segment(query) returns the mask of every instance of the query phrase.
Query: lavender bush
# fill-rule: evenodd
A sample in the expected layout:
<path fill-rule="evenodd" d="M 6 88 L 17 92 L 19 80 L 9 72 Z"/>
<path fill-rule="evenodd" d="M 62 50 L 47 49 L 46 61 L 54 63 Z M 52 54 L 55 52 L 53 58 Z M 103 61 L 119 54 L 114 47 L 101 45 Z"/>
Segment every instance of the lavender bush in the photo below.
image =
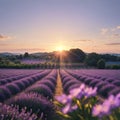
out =
<path fill-rule="evenodd" d="M 30 92 L 35 93 L 36 93 L 41 95 L 49 99 L 53 99 L 53 94 L 51 89 L 47 86 L 43 84 L 40 84 L 36 85 L 28 90 L 27 89 L 27 93 L 32 93 Z"/>
<path fill-rule="evenodd" d="M 19 106 L 13 106 L 15 107 L 7 105 L 0 103 L 0 120 L 37 120 L 37 114 L 36 116 L 33 112 L 32 114 L 32 111 L 27 112 L 26 109 L 26 108 L 21 109 L 21 111 L 19 111 Z"/>
<path fill-rule="evenodd" d="M 0 89 L 0 102 L 3 102 L 5 99 L 9 98 L 12 94 L 9 90 L 9 89 L 4 86 L 1 86 Z"/>
<path fill-rule="evenodd" d="M 19 106 L 19 110 L 21 110 L 21 109 L 26 107 L 26 111 L 32 111 L 32 113 L 34 113 L 39 117 L 37 118 L 41 118 L 41 120 L 52 120 L 55 114 L 55 109 L 53 103 L 49 101 L 49 100 L 42 96 L 38 94 L 34 93 L 28 93 L 26 94 L 24 93 L 20 95 L 14 99 L 11 99 L 8 104 L 11 105 L 15 106 L 17 105 Z"/>
<path fill-rule="evenodd" d="M 44 80 L 39 82 L 39 84 L 43 84 L 49 87 L 52 91 L 53 93 L 55 90 L 55 84 L 51 81 L 46 79 Z"/>

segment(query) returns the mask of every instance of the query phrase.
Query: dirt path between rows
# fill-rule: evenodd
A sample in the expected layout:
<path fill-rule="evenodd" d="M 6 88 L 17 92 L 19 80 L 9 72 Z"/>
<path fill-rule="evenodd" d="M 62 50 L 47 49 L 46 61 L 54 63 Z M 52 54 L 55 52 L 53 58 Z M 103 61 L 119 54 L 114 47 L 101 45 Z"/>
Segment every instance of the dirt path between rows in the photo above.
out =
<path fill-rule="evenodd" d="M 57 96 L 63 94 L 62 82 L 61 79 L 60 74 L 58 69 L 57 74 L 57 83 L 55 91 L 55 96 Z"/>

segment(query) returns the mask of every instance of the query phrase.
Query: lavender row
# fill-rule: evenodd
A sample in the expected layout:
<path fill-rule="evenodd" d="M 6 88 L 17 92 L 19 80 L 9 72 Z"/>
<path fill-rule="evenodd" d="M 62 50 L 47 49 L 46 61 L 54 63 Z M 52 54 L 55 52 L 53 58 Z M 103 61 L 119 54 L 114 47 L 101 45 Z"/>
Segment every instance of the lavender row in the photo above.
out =
<path fill-rule="evenodd" d="M 36 114 L 37 118 L 37 120 L 55 120 L 57 119 L 54 119 L 55 113 L 55 108 L 52 102 L 46 98 L 40 95 L 41 94 L 33 93 L 23 93 L 21 94 L 14 99 L 12 99 L 6 104 L 14 106 L 15 108 L 15 106 L 19 106 L 19 111 L 20 111 L 25 108 L 26 112 L 30 112 L 32 114 Z M 31 118 L 30 120 L 32 120 Z"/>
<path fill-rule="evenodd" d="M 2 102 L 7 99 L 16 94 L 27 88 L 27 87 L 31 85 L 42 78 L 46 76 L 50 71 L 51 70 L 45 70 L 45 71 L 38 73 L 29 77 L 26 77 L 21 79 L 17 81 L 14 81 L 5 85 L 0 86 L 0 102 Z"/>
<path fill-rule="evenodd" d="M 88 73 L 92 71 L 86 71 L 86 73 L 82 73 L 81 70 L 76 72 L 77 71 L 72 70 L 74 71 L 70 70 L 68 71 L 66 71 L 74 77 L 78 79 L 82 79 L 82 80 L 86 79 L 90 79 L 89 82 L 92 82 L 93 79 L 93 83 L 95 79 L 97 81 L 98 80 L 100 82 L 104 82 L 102 83 L 109 84 L 117 86 L 115 87 L 120 87 L 120 80 L 118 79 L 108 78 L 110 77 L 105 78 L 101 76 L 96 76 L 96 74 L 95 72 L 92 76 L 87 74 L 90 74 Z M 104 72 L 104 71 L 103 70 L 103 72 Z"/>
<path fill-rule="evenodd" d="M 68 73 L 74 77 L 81 82 L 82 82 L 89 86 L 93 87 L 97 87 L 98 89 L 98 94 L 103 97 L 106 98 L 110 95 L 112 94 L 115 95 L 118 93 L 119 93 L 120 89 L 120 80 L 106 79 L 102 79 L 89 76 L 84 74 L 82 76 L 81 71 L 77 72 L 71 70 L 71 72 L 69 69 Z M 87 70 L 86 73 L 87 75 Z M 89 74 L 89 71 L 88 72 Z"/>
<path fill-rule="evenodd" d="M 32 70 L 22 69 L 0 69 L 0 80 L 7 78 L 15 77 L 20 75 L 27 74 L 36 73 L 40 71 L 41 70 L 36 70 L 30 69 Z"/>
<path fill-rule="evenodd" d="M 47 76 L 40 81 L 37 82 L 37 83 L 27 90 L 27 93 L 32 93 L 30 92 L 35 93 L 36 93 L 41 95 L 49 99 L 53 99 L 56 85 L 57 76 L 57 72 L 54 68 L 54 70 L 52 70 L 52 72 Z"/>
<path fill-rule="evenodd" d="M 11 82 L 19 80 L 26 77 L 29 77 L 38 73 L 42 72 L 42 70 L 40 70 L 36 72 L 33 70 L 34 71 L 29 71 L 21 74 L 19 75 L 14 76 L 2 79 L 0 79 L 0 85 L 4 85 Z"/>
<path fill-rule="evenodd" d="M 38 70 L 34 70 L 20 69 L 0 69 L 0 80 L 6 78 L 13 77 L 27 73 L 35 73 L 40 71 Z"/>
<path fill-rule="evenodd" d="M 22 74 L 24 70 L 20 70 L 12 69 L 0 69 L 0 79 L 8 78 L 9 77 L 18 75 Z"/>
<path fill-rule="evenodd" d="M 69 94 L 69 91 L 80 86 L 82 83 L 83 82 L 78 81 L 78 80 L 71 76 L 66 72 L 64 70 L 60 70 L 60 74 L 62 82 L 63 89 L 65 94 Z"/>
<path fill-rule="evenodd" d="M 92 69 L 88 70 L 82 69 L 80 70 L 66 70 L 69 72 L 73 71 L 74 72 L 80 75 L 86 75 L 86 76 L 95 78 L 103 80 L 108 79 L 116 80 L 120 80 L 120 70 L 106 70 Z"/>
<path fill-rule="evenodd" d="M 24 91 L 25 92 L 21 94 L 14 98 L 11 99 L 6 103 L 10 105 L 12 104 L 14 106 L 18 105 L 20 110 L 24 108 L 25 106 L 27 111 L 32 111 L 32 113 L 35 113 L 40 120 L 50 120 L 55 119 L 56 115 L 55 108 L 52 102 L 52 100 L 54 96 L 55 87 L 56 87 L 57 72 L 56 70 L 52 70 L 48 75 Z"/>

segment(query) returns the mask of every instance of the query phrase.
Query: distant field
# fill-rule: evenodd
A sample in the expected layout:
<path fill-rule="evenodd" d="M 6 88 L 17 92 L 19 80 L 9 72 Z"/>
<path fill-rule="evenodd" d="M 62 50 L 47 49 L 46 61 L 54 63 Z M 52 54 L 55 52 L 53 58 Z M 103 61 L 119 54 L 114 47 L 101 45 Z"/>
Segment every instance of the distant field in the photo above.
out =
<path fill-rule="evenodd" d="M 36 64 L 45 63 L 47 61 L 45 60 L 36 60 L 32 59 L 34 60 L 30 59 L 32 60 L 21 60 L 20 62 L 24 64 Z"/>
<path fill-rule="evenodd" d="M 120 65 L 120 62 L 106 62 L 106 65 Z"/>

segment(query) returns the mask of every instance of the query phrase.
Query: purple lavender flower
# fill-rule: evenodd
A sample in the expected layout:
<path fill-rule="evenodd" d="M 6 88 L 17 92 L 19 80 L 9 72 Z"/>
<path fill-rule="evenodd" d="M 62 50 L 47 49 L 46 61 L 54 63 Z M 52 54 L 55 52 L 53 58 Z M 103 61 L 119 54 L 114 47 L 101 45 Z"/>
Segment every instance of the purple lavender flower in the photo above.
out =
<path fill-rule="evenodd" d="M 26 111 L 28 111 L 32 110 L 32 113 L 36 113 L 38 117 L 43 113 L 44 115 L 44 120 L 53 120 L 52 116 L 53 118 L 55 114 L 55 111 L 53 103 L 44 97 L 38 94 L 34 93 L 29 93 L 25 94 L 27 93 L 23 93 L 21 94 L 14 99 L 13 97 L 8 103 L 10 105 L 12 104 L 14 106 L 18 105 L 19 106 L 19 110 L 20 110 L 25 107 L 26 107 Z"/>
<path fill-rule="evenodd" d="M 116 99 L 120 100 L 120 94 L 119 92 L 116 96 Z"/>
<path fill-rule="evenodd" d="M 32 111 L 28 111 L 30 112 L 26 111 L 26 108 L 22 108 L 20 112 L 19 110 L 19 106 L 13 106 L 15 107 L 4 104 L 1 104 L 0 102 L 0 120 L 37 120 L 37 114 L 36 116 L 33 112 L 32 114 Z"/>
<path fill-rule="evenodd" d="M 79 99 L 83 96 L 83 92 L 85 88 L 85 85 L 84 84 L 80 84 L 82 85 L 78 88 L 77 88 L 70 90 L 70 95 L 73 97 L 79 98 Z"/>
<path fill-rule="evenodd" d="M 108 99 L 104 101 L 103 105 L 104 104 L 105 106 L 105 104 L 110 106 L 111 109 L 115 108 L 119 106 L 119 99 L 116 99 L 118 98 L 112 95 L 110 95 Z"/>
<path fill-rule="evenodd" d="M 101 117 L 102 116 L 101 112 L 103 108 L 102 105 L 95 105 L 93 108 L 92 114 L 94 115 L 92 116 L 96 116 Z"/>
<path fill-rule="evenodd" d="M 90 87 L 91 88 L 86 88 L 84 91 L 84 95 L 87 97 L 96 96 L 97 91 L 97 87 L 94 88 Z"/>
<path fill-rule="evenodd" d="M 66 96 L 68 95 L 62 94 L 61 96 L 57 96 L 55 97 L 57 101 L 58 101 L 63 104 L 70 103 L 71 103 L 72 99 L 72 96 L 70 95 Z"/>
<path fill-rule="evenodd" d="M 110 106 L 107 104 L 98 104 L 100 105 L 95 105 L 93 108 L 92 115 L 93 113 L 93 116 L 103 117 L 101 116 L 105 115 L 109 115 L 110 113 Z"/>
<path fill-rule="evenodd" d="M 79 107 L 77 105 L 73 105 L 71 108 L 71 111 L 75 110 Z"/>
<path fill-rule="evenodd" d="M 93 111 L 92 112 L 93 116 L 96 116 L 101 117 L 105 115 L 109 115 L 113 109 L 114 109 L 120 106 L 120 92 L 118 95 L 114 96 L 115 95 L 110 95 L 109 98 L 105 100 L 102 104 L 97 105 L 93 107 Z"/>
<path fill-rule="evenodd" d="M 73 106 L 71 102 L 73 101 L 68 101 L 68 103 L 67 101 L 65 105 L 62 109 L 62 111 L 65 115 L 66 114 L 73 111 L 77 109 L 78 107 L 76 104 L 74 105 Z"/>
<path fill-rule="evenodd" d="M 62 110 L 63 113 L 66 114 L 71 110 L 71 104 L 69 103 L 68 102 Z"/>

